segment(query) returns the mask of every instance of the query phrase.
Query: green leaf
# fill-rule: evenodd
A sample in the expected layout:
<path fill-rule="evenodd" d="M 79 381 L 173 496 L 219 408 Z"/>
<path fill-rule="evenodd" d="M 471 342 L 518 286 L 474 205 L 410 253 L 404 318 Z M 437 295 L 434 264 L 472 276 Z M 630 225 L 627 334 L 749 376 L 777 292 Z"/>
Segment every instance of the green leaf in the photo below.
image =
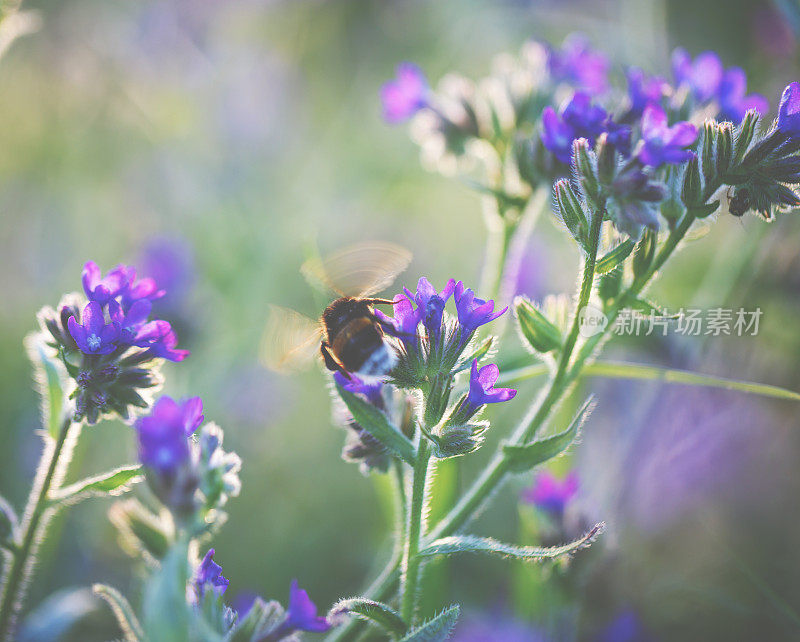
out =
<path fill-rule="evenodd" d="M 109 511 L 109 519 L 116 528 L 119 534 L 121 546 L 131 555 L 149 557 L 153 560 L 161 560 L 168 552 L 171 540 L 171 530 L 169 524 L 152 513 L 136 499 L 130 499 L 115 502 Z"/>
<path fill-rule="evenodd" d="M 523 338 L 533 350 L 543 354 L 560 348 L 562 344 L 561 331 L 539 310 L 526 297 L 518 296 L 513 302 L 517 323 Z"/>
<path fill-rule="evenodd" d="M 400 640 L 400 642 L 442 642 L 450 637 L 454 629 L 460 613 L 460 605 L 454 604 L 413 630 L 407 635 Z"/>
<path fill-rule="evenodd" d="M 567 544 L 551 547 L 516 546 L 489 538 L 467 535 L 445 537 L 435 541 L 421 551 L 419 555 L 427 557 L 465 553 L 482 553 L 525 561 L 537 561 L 570 555 L 579 550 L 590 545 L 605 527 L 604 523 L 599 523 L 581 537 Z"/>
<path fill-rule="evenodd" d="M 667 315 L 659 306 L 641 298 L 636 298 L 630 301 L 630 308 L 644 315 L 648 316 L 652 315 L 660 317 L 665 317 L 669 319 L 677 319 L 680 315 L 676 314 L 672 315 Z"/>
<path fill-rule="evenodd" d="M 594 376 L 621 379 L 649 380 L 680 384 L 717 388 L 755 394 L 773 398 L 800 401 L 800 393 L 776 386 L 740 380 L 735 380 L 682 370 L 665 368 L 632 363 L 611 361 L 597 361 L 585 366 L 580 376 Z M 533 365 L 501 373 L 496 385 L 506 385 L 546 375 L 549 371 L 545 365 Z"/>
<path fill-rule="evenodd" d="M 126 642 L 143 642 L 145 639 L 143 631 L 139 622 L 131 606 L 127 600 L 119 591 L 112 587 L 107 585 L 98 583 L 93 585 L 92 589 L 97 595 L 107 602 L 113 612 L 122 631 Z"/>
<path fill-rule="evenodd" d="M 629 239 L 618 245 L 613 249 L 607 253 L 597 261 L 595 271 L 599 274 L 606 274 L 622 263 L 632 252 L 635 246 L 635 242 Z"/>
<path fill-rule="evenodd" d="M 143 601 L 143 620 L 145 639 L 162 642 L 185 642 L 190 639 L 190 613 L 186 598 L 186 584 L 188 580 L 188 542 L 182 538 L 173 545 L 162 561 L 160 569 L 150 576 L 145 587 Z"/>
<path fill-rule="evenodd" d="M 453 371 L 453 375 L 459 372 L 470 369 L 474 360 L 480 361 L 483 357 L 487 355 L 493 344 L 495 337 L 491 336 L 483 342 L 474 352 L 460 362 Z"/>
<path fill-rule="evenodd" d="M 659 381 L 689 385 L 713 387 L 761 395 L 776 398 L 800 401 L 800 393 L 771 385 L 723 378 L 681 370 L 621 362 L 599 361 L 586 367 L 584 374 L 592 376 L 600 376 L 610 378 L 635 379 Z"/>
<path fill-rule="evenodd" d="M 38 335 L 29 335 L 25 341 L 27 350 L 34 367 L 35 377 L 42 402 L 42 419 L 49 435 L 54 439 L 58 439 L 61 427 L 65 405 L 65 393 L 66 381 L 63 365 L 50 354 L 50 350 Z"/>
<path fill-rule="evenodd" d="M 689 208 L 689 212 L 696 218 L 700 219 L 705 218 L 716 212 L 720 204 L 719 198 L 710 203 L 704 204 Z"/>
<path fill-rule="evenodd" d="M 389 633 L 396 635 L 404 635 L 408 628 L 404 620 L 390 607 L 383 603 L 360 597 L 341 600 L 331 608 L 328 618 L 335 619 L 342 615 L 352 615 L 361 619 L 373 622 Z"/>
<path fill-rule="evenodd" d="M 93 494 L 119 495 L 127 491 L 130 485 L 143 479 L 141 465 L 130 465 L 114 469 L 93 477 L 84 479 L 61 489 L 50 498 L 50 502 L 59 502 L 72 501 Z"/>
<path fill-rule="evenodd" d="M 509 444 L 502 445 L 504 455 L 512 472 L 524 472 L 561 454 L 572 444 L 577 437 L 583 423 L 588 416 L 594 399 L 590 397 L 584 403 L 565 431 L 553 436 L 543 438 L 521 446 Z"/>
<path fill-rule="evenodd" d="M 389 421 L 385 414 L 356 395 L 337 385 L 338 393 L 352 414 L 355 421 L 377 439 L 393 453 L 408 463 L 413 465 L 415 458 L 415 450 L 413 444 L 393 425 Z"/>

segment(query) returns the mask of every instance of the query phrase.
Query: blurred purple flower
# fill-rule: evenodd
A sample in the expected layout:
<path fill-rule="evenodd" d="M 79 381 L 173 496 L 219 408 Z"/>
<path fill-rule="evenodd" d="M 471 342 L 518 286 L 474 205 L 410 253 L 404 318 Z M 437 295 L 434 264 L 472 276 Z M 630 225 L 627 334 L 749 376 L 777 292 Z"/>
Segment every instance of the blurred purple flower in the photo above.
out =
<path fill-rule="evenodd" d="M 783 91 L 779 106 L 777 125 L 778 130 L 789 137 L 794 137 L 800 134 L 800 83 L 796 82 L 792 82 Z"/>
<path fill-rule="evenodd" d="M 494 364 L 488 364 L 479 369 L 477 359 L 474 359 L 472 364 L 470 374 L 469 391 L 467 397 L 467 403 L 473 408 L 477 408 L 483 405 L 491 403 L 498 403 L 510 400 L 514 398 L 517 392 L 515 389 L 505 388 L 493 388 L 499 376 L 499 367 Z"/>
<path fill-rule="evenodd" d="M 82 323 L 78 323 L 74 316 L 70 317 L 68 321 L 68 330 L 83 354 L 95 354 L 100 355 L 109 354 L 117 348 L 117 341 L 119 337 L 119 327 L 114 321 L 106 324 L 102 307 L 98 301 L 90 301 L 84 308 L 81 315 Z"/>
<path fill-rule="evenodd" d="M 604 92 L 608 86 L 608 72 L 610 64 L 608 58 L 603 54 L 593 49 L 583 34 L 571 34 L 563 42 L 560 50 L 550 50 L 548 58 L 548 68 L 551 75 L 556 81 L 567 81 L 579 88 L 587 91 L 593 95 L 597 95 Z"/>
<path fill-rule="evenodd" d="M 390 123 L 398 123 L 409 119 L 418 111 L 427 106 L 429 88 L 425 75 L 419 67 L 409 62 L 403 62 L 397 66 L 395 79 L 384 83 L 380 91 L 384 120 Z"/>
<path fill-rule="evenodd" d="M 485 301 L 476 297 L 473 289 L 465 289 L 463 282 L 459 281 L 455 286 L 454 297 L 456 304 L 458 320 L 461 327 L 461 340 L 462 345 L 467 343 L 477 328 L 498 318 L 509 309 L 506 307 L 495 313 L 493 300 Z"/>
<path fill-rule="evenodd" d="M 291 585 L 289 603 L 285 622 L 280 628 L 285 636 L 294 631 L 323 632 L 329 630 L 331 626 L 326 617 L 317 615 L 317 607 L 311 600 L 305 590 L 299 588 L 297 580 L 293 580 Z"/>
<path fill-rule="evenodd" d="M 771 2 L 763 5 L 756 10 L 753 27 L 756 44 L 772 61 L 779 59 L 790 59 L 794 54 L 797 48 L 797 39 L 791 27 L 790 22 Z"/>
<path fill-rule="evenodd" d="M 424 325 L 430 337 L 437 341 L 441 333 L 442 319 L 446 303 L 453 294 L 456 284 L 454 279 L 449 279 L 442 291 L 438 293 L 432 285 L 425 277 L 420 277 L 415 294 L 404 287 L 405 295 L 417 304 L 416 314 Z"/>
<path fill-rule="evenodd" d="M 150 240 L 143 246 L 138 264 L 142 269 L 143 273 L 150 275 L 168 294 L 164 302 L 170 304 L 183 299 L 193 284 L 195 277 L 195 269 L 193 253 L 190 244 L 184 240 L 179 238 L 157 237 Z"/>
<path fill-rule="evenodd" d="M 642 113 L 647 105 L 652 103 L 659 104 L 663 98 L 670 90 L 670 85 L 665 79 L 659 76 L 647 76 L 643 70 L 636 67 L 632 67 L 627 71 L 628 94 L 631 103 L 630 110 L 633 114 L 638 115 Z"/>
<path fill-rule="evenodd" d="M 723 75 L 723 68 L 720 58 L 716 53 L 709 51 L 702 53 L 692 60 L 689 54 L 683 48 L 676 48 L 672 55 L 672 69 L 678 86 L 684 85 L 689 88 L 696 99 L 701 102 L 706 102 L 716 97 Z"/>
<path fill-rule="evenodd" d="M 548 470 L 542 470 L 536 476 L 533 485 L 524 491 L 521 496 L 524 501 L 556 517 L 562 516 L 568 503 L 577 495 L 579 488 L 579 479 L 576 472 L 571 471 L 561 480 Z"/>
<path fill-rule="evenodd" d="M 569 164 L 572 151 L 572 142 L 574 139 L 574 133 L 572 128 L 565 123 L 551 106 L 546 106 L 542 114 L 542 123 L 541 140 L 545 147 L 549 150 L 564 164 Z"/>
<path fill-rule="evenodd" d="M 137 419 L 134 426 L 138 433 L 139 449 L 139 460 L 146 466 L 160 472 L 173 472 L 190 459 L 189 436 L 202 420 L 202 415 L 198 416 L 198 397 L 179 404 L 167 396 L 162 396 L 153 406 L 150 413 Z"/>
<path fill-rule="evenodd" d="M 466 616 L 458 623 L 451 642 L 547 642 L 551 639 L 543 632 L 513 618 L 495 615 Z"/>
<path fill-rule="evenodd" d="M 745 95 L 747 82 L 745 73 L 740 67 L 732 67 L 726 71 L 720 84 L 718 97 L 720 106 L 720 113 L 719 120 L 729 120 L 735 124 L 740 123 L 747 111 L 754 108 L 759 114 L 764 115 L 769 111 L 769 104 L 766 98 L 759 94 L 753 94 Z"/>
<path fill-rule="evenodd" d="M 96 301 L 102 305 L 106 304 L 110 299 L 124 293 L 129 287 L 135 275 L 134 271 L 130 268 L 121 264 L 112 269 L 104 278 L 96 262 L 90 261 L 84 265 L 82 276 L 82 283 L 85 294 L 90 301 Z"/>
<path fill-rule="evenodd" d="M 638 615 L 632 609 L 626 609 L 618 615 L 594 638 L 594 642 L 653 642 L 654 638 L 649 634 L 645 630 Z"/>
<path fill-rule="evenodd" d="M 212 559 L 215 551 L 212 547 L 206 554 L 196 570 L 193 581 L 198 598 L 200 599 L 204 596 L 206 589 L 210 587 L 217 595 L 223 595 L 229 584 L 229 580 L 222 575 L 222 567 Z"/>
<path fill-rule="evenodd" d="M 637 155 L 640 161 L 645 165 L 657 168 L 664 164 L 675 164 L 682 163 L 692 158 L 694 153 L 684 148 L 696 142 L 698 131 L 695 125 L 684 121 L 669 127 L 666 113 L 659 105 L 650 104 L 644 111 L 642 119 L 642 144 Z"/>
<path fill-rule="evenodd" d="M 349 379 L 339 371 L 336 371 L 333 376 L 336 384 L 345 390 L 354 394 L 361 394 L 373 405 L 379 407 L 383 407 L 383 397 L 382 392 L 383 388 L 383 384 L 380 380 L 374 383 L 366 383 L 355 375 L 351 373 Z"/>

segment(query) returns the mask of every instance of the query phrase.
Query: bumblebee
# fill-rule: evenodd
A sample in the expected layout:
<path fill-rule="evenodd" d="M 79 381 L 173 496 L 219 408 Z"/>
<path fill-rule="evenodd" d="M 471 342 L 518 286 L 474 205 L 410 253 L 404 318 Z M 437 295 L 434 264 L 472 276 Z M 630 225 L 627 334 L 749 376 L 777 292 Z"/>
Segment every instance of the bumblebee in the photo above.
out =
<path fill-rule="evenodd" d="M 275 306 L 271 308 L 262 343 L 262 358 L 270 369 L 283 372 L 296 370 L 312 362 L 315 353 L 320 354 L 327 369 L 340 372 L 349 378 L 352 373 L 365 380 L 379 380 L 390 372 L 397 360 L 396 353 L 387 336 L 392 336 L 394 328 L 375 315 L 374 305 L 393 305 L 394 301 L 371 296 L 390 285 L 411 261 L 411 253 L 396 244 L 369 242 L 351 246 L 325 258 L 315 258 L 303 264 L 301 272 L 313 286 L 321 285 L 340 295 L 324 309 L 320 320 L 316 322 L 295 311 Z"/>

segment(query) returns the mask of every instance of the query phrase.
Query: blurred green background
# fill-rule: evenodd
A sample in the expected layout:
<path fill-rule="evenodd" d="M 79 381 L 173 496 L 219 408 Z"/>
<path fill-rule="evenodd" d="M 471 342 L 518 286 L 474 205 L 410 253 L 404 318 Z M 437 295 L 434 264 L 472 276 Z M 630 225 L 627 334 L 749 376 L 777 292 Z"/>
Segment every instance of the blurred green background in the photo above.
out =
<path fill-rule="evenodd" d="M 531 36 L 557 43 L 569 32 L 580 30 L 615 60 L 666 73 L 672 47 L 718 51 L 726 65 L 743 65 L 753 90 L 766 94 L 774 108 L 781 87 L 800 76 L 797 45 L 786 18 L 771 2 L 751 0 L 464 1 L 146 1 L 26 1 L 22 9 L 39 11 L 40 29 L 16 41 L 0 62 L 0 288 L 5 296 L 0 311 L 0 492 L 18 507 L 24 503 L 39 452 L 37 403 L 21 339 L 34 328 L 37 309 L 80 287 L 80 267 L 91 258 L 107 269 L 120 262 L 139 265 L 154 242 L 178 246 L 188 275 L 168 312 L 192 358 L 165 368 L 168 394 L 203 396 L 207 416 L 226 430 L 226 446 L 243 456 L 242 495 L 229 503 L 230 520 L 214 543 L 233 597 L 252 591 L 284 602 L 294 576 L 323 610 L 340 597 L 355 594 L 376 569 L 373 552 L 386 550 L 389 530 L 385 483 L 340 460 L 344 431 L 332 426 L 325 378 L 317 371 L 289 379 L 264 371 L 256 356 L 269 303 L 279 303 L 315 316 L 322 305 L 297 270 L 314 245 L 326 251 L 360 239 L 388 239 L 408 246 L 416 256 L 402 283 L 426 275 L 437 284 L 452 276 L 476 284 L 481 269 L 484 233 L 479 199 L 460 183 L 424 171 L 404 130 L 381 122 L 377 91 L 401 60 L 414 60 L 434 81 L 452 69 L 473 78 L 488 74 L 494 54 L 516 50 Z M 800 639 L 800 557 L 796 552 L 799 445 L 796 404 L 648 385 L 589 382 L 601 401 L 577 456 L 588 511 L 611 526 L 579 592 L 581 629 L 589 636 L 622 609 L 632 607 L 657 639 Z M 641 338 L 611 343 L 611 354 L 800 389 L 800 258 L 800 220 L 789 214 L 772 225 L 723 215 L 706 236 L 682 252 L 654 292 L 666 307 L 762 307 L 762 329 L 757 338 Z M 106 516 L 109 500 L 87 501 L 57 520 L 31 589 L 31 606 L 58 589 L 103 581 L 136 595 L 138 572 L 118 546 Z M 470 610 L 523 620 L 536 616 L 530 573 L 502 561 L 465 559 L 436 579 L 431 609 L 461 599 Z M 537 297 L 572 287 L 578 257 L 552 222 L 544 219 L 535 233 L 522 289 Z M 85 432 L 70 476 L 95 473 L 136 457 L 132 430 L 121 423 L 103 423 Z M 514 540 L 526 535 L 517 492 L 532 480 L 520 478 L 507 486 L 474 528 L 482 533 Z M 493 444 L 537 388 L 532 382 L 511 407 L 494 414 Z M 464 480 L 489 455 L 489 446 L 462 470 Z"/>

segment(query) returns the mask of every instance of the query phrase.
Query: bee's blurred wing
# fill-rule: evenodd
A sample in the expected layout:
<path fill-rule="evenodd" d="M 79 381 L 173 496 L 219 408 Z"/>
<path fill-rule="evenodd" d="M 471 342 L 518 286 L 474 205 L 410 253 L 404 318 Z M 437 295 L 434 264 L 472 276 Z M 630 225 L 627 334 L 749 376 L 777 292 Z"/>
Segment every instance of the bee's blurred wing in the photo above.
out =
<path fill-rule="evenodd" d="M 360 243 L 347 247 L 326 257 L 315 257 L 305 262 L 300 271 L 313 286 L 321 283 L 341 295 L 359 297 L 370 296 L 388 287 L 402 271 L 407 268 L 412 258 L 411 252 L 395 243 L 373 241 Z"/>
<path fill-rule="evenodd" d="M 271 306 L 262 338 L 261 351 L 261 360 L 271 370 L 286 373 L 302 370 L 310 365 L 319 353 L 319 342 L 321 338 L 321 328 L 319 323 L 293 310 L 277 306 Z"/>

